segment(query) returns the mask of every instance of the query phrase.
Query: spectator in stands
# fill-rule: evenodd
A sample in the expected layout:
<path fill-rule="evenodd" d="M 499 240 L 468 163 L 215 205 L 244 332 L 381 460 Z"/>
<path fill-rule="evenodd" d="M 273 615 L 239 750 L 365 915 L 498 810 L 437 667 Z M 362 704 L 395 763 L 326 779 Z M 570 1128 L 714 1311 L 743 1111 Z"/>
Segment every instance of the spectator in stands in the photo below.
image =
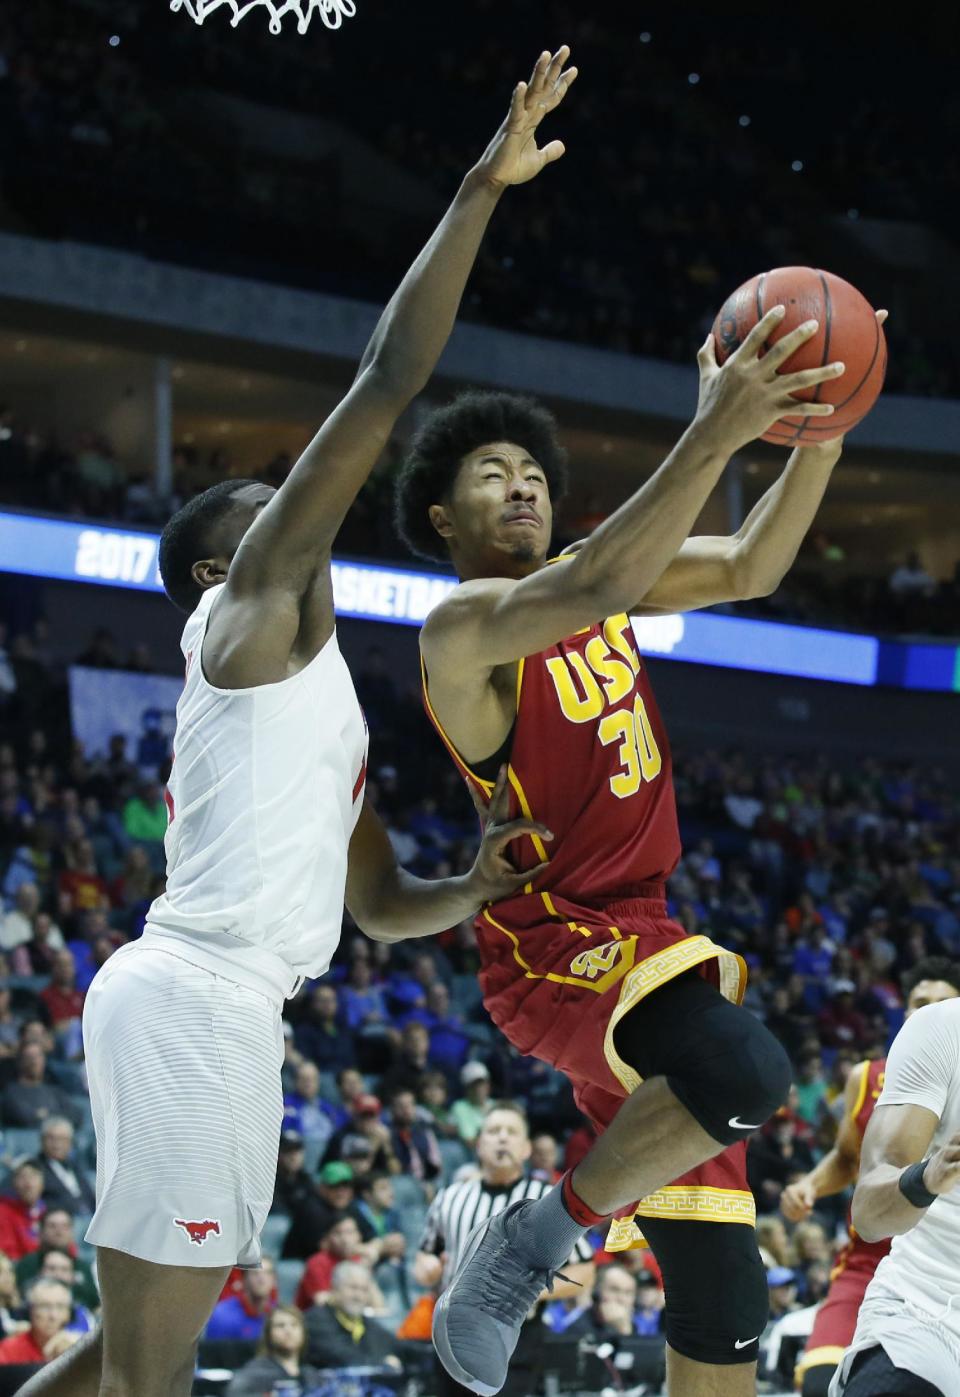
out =
<path fill-rule="evenodd" d="M 531 1176 L 549 1184 L 555 1184 L 561 1176 L 559 1165 L 559 1147 L 557 1139 L 549 1133 L 541 1133 L 534 1136 L 531 1143 L 531 1151 L 529 1170 Z"/>
<path fill-rule="evenodd" d="M 22 1045 L 17 1056 L 17 1070 L 15 1079 L 6 1086 L 0 1096 L 0 1116 L 7 1124 L 22 1127 L 40 1127 L 46 1118 L 53 1115 L 63 1116 L 76 1125 L 80 1123 L 82 1114 L 79 1108 L 61 1088 L 49 1084 L 46 1080 L 46 1054 L 40 1044 L 27 1042 Z"/>
<path fill-rule="evenodd" d="M 379 1259 L 401 1259 L 406 1251 L 406 1241 L 402 1228 L 402 1218 L 396 1206 L 393 1178 L 386 1173 L 369 1174 L 362 1182 L 357 1206 L 361 1215 L 369 1222 L 373 1238 L 380 1242 Z"/>
<path fill-rule="evenodd" d="M 68 1349 L 77 1339 L 78 1335 L 67 1330 L 73 1307 L 72 1296 L 67 1287 L 57 1281 L 39 1278 L 31 1285 L 27 1298 L 30 1326 L 27 1331 L 0 1341 L 0 1364 L 43 1364 L 57 1357 Z"/>
<path fill-rule="evenodd" d="M 11 1005 L 12 997 L 10 987 L 0 980 L 0 1060 L 15 1056 L 19 1042 L 20 1019 L 13 1011 Z"/>
<path fill-rule="evenodd" d="M 61 873 L 58 881 L 59 891 L 68 894 L 72 910 L 80 912 L 109 906 L 109 891 L 107 883 L 98 870 L 94 845 L 89 839 L 84 838 L 67 845 L 65 852 L 67 866 Z"/>
<path fill-rule="evenodd" d="M 866 1046 L 868 1027 L 864 1017 L 854 1005 L 856 986 L 852 980 L 841 980 L 834 983 L 834 992 L 817 1017 L 817 1026 L 821 1042 L 828 1048 L 851 1047 L 859 1052 Z"/>
<path fill-rule="evenodd" d="M 788 1267 L 777 1266 L 767 1270 L 768 1289 L 770 1304 L 770 1315 L 769 1324 L 774 1323 L 788 1312 L 797 1308 L 797 1289 L 795 1272 Z"/>
<path fill-rule="evenodd" d="M 369 956 L 355 954 L 350 966 L 346 982 L 341 988 L 340 997 L 350 1032 L 368 1032 L 372 1030 L 381 1033 L 386 1030 L 388 1019 L 387 1005 L 383 988 L 374 982 L 374 972 Z"/>
<path fill-rule="evenodd" d="M 90 1309 L 95 1311 L 99 1306 L 99 1295 L 90 1264 L 79 1257 L 72 1216 L 66 1209 L 51 1207 L 44 1212 L 39 1225 L 39 1247 L 25 1256 L 16 1266 L 17 1283 L 23 1291 L 39 1273 L 43 1258 L 48 1250 L 63 1250 L 73 1259 L 75 1270 L 75 1288 L 76 1298 Z"/>
<path fill-rule="evenodd" d="M 16 975 L 43 977 L 51 975 L 56 957 L 63 952 L 63 937 L 48 913 L 41 911 L 36 914 L 33 926 L 33 937 L 29 942 L 16 948 L 11 954 L 11 969 Z"/>
<path fill-rule="evenodd" d="M 429 1071 L 422 1077 L 418 1103 L 430 1114 L 430 1122 L 434 1131 L 439 1139 L 458 1138 L 459 1131 L 448 1102 L 448 1086 L 446 1076 L 441 1072 Z"/>
<path fill-rule="evenodd" d="M 142 782 L 135 795 L 130 798 L 123 807 L 122 820 L 124 831 L 130 839 L 147 845 L 161 845 L 167 829 L 167 811 L 160 786 L 155 782 Z"/>
<path fill-rule="evenodd" d="M 897 567 L 889 578 L 889 590 L 899 600 L 921 597 L 929 598 L 934 595 L 936 588 L 936 581 L 923 567 L 919 554 L 915 551 L 911 551 L 904 562 Z"/>
<path fill-rule="evenodd" d="M 40 894 L 37 885 L 32 882 L 24 882 L 17 889 L 13 906 L 0 920 L 0 949 L 8 953 L 32 940 L 35 920 L 40 908 Z"/>
<path fill-rule="evenodd" d="M 15 1263 L 28 1254 L 36 1251 L 39 1246 L 39 1226 L 44 1210 L 42 1201 L 43 1169 L 36 1160 L 22 1160 L 14 1169 L 11 1177 L 12 1193 L 0 1199 L 0 1250 Z"/>
<path fill-rule="evenodd" d="M 427 988 L 426 1007 L 417 1013 L 427 1028 L 429 1035 L 429 1059 L 431 1066 L 444 1072 L 453 1083 L 467 1057 L 471 1046 L 470 1039 L 464 1028 L 464 1017 L 452 1009 L 449 989 L 445 982 L 438 979 Z"/>
<path fill-rule="evenodd" d="M 370 1271 L 364 1266 L 345 1259 L 336 1265 L 332 1273 L 326 1303 L 314 1305 L 307 1313 L 308 1359 L 320 1367 L 386 1366 L 400 1371 L 401 1365 L 397 1352 L 397 1341 L 385 1328 L 367 1316 L 371 1310 L 378 1308 L 378 1296 Z"/>
<path fill-rule="evenodd" d="M 26 1326 L 26 1322 L 14 1317 L 14 1311 L 20 1311 L 21 1301 L 15 1270 L 12 1261 L 4 1253 L 0 1251 L 0 1339 L 22 1332 Z"/>
<path fill-rule="evenodd" d="M 396 1158 L 390 1129 L 381 1118 L 382 1105 L 380 1099 L 370 1093 L 363 1092 L 354 1097 L 350 1105 L 351 1117 L 348 1123 L 332 1134 L 323 1157 L 325 1163 L 342 1158 L 346 1141 L 353 1136 L 360 1135 L 367 1139 L 373 1148 L 373 1155 L 369 1167 L 378 1172 L 399 1172 L 400 1165 Z"/>
<path fill-rule="evenodd" d="M 758 1212 L 764 1213 L 771 1212 L 778 1206 L 780 1194 L 786 1185 L 813 1168 L 814 1160 L 810 1146 L 799 1137 L 796 1124 L 791 1113 L 780 1112 L 760 1131 L 753 1134 L 749 1140 L 747 1163 L 748 1178 L 757 1203 Z"/>
<path fill-rule="evenodd" d="M 451 1115 L 461 1140 L 471 1146 L 479 1134 L 490 1103 L 491 1091 L 491 1080 L 489 1071 L 483 1063 L 474 1061 L 465 1064 L 460 1073 L 460 1080 L 465 1095 L 455 1102 L 451 1109 Z"/>
<path fill-rule="evenodd" d="M 277 1175 L 271 1211 L 293 1213 L 310 1197 L 313 1191 L 313 1183 L 305 1167 L 305 1141 L 299 1131 L 284 1128 L 281 1134 L 279 1143 Z"/>
<path fill-rule="evenodd" d="M 797 1095 L 797 1114 L 812 1126 L 817 1126 L 826 1111 L 827 1085 L 824 1074 L 822 1055 L 818 1050 L 803 1055 L 798 1065 L 798 1073 L 795 1088 Z"/>
<path fill-rule="evenodd" d="M 73 1214 L 92 1214 L 95 1209 L 95 1194 L 84 1172 L 71 1162 L 74 1148 L 74 1127 L 68 1119 L 61 1117 L 51 1117 L 44 1121 L 41 1131 L 41 1149 L 37 1160 L 43 1166 L 43 1200 L 47 1208 L 62 1208 Z"/>
<path fill-rule="evenodd" d="M 348 1215 L 354 1219 L 365 1242 L 373 1237 L 373 1231 L 357 1205 L 352 1168 L 344 1162 L 334 1161 L 324 1165 L 318 1176 L 315 1188 L 297 1207 L 292 1216 L 291 1224 L 284 1242 L 282 1254 L 285 1259 L 306 1259 L 318 1249 L 322 1239 L 341 1216 Z"/>
<path fill-rule="evenodd" d="M 375 1147 L 366 1136 L 358 1134 L 348 1134 L 344 1139 L 341 1151 L 343 1162 L 349 1165 L 353 1173 L 355 1186 L 359 1192 L 363 1185 L 372 1172 L 375 1153 Z"/>
<path fill-rule="evenodd" d="M 321 1382 L 318 1370 L 302 1361 L 307 1343 L 307 1332 L 303 1314 L 291 1306 L 278 1306 L 265 1319 L 256 1357 L 236 1372 L 228 1387 L 226 1397 L 262 1397 L 265 1392 L 274 1391 L 281 1382 L 297 1382 L 303 1391 L 310 1391 Z"/>
<path fill-rule="evenodd" d="M 305 1061 L 297 1068 L 294 1091 L 284 1094 L 283 1127 L 296 1131 L 306 1140 L 316 1142 L 322 1153 L 333 1134 L 333 1125 L 321 1095 L 321 1081 L 319 1068 L 313 1062 Z"/>
<path fill-rule="evenodd" d="M 636 1275 L 622 1265 L 615 1263 L 602 1268 L 594 1288 L 592 1305 L 563 1331 L 573 1336 L 592 1339 L 595 1343 L 610 1343 L 616 1353 L 619 1341 L 643 1333 L 659 1333 L 663 1308 L 662 1301 L 649 1303 L 642 1312 L 638 1312 L 638 1290 L 641 1276 L 646 1291 L 652 1290 L 663 1297 L 651 1272 L 645 1271 Z"/>
<path fill-rule="evenodd" d="M 409 1090 L 401 1090 L 394 1093 L 390 1101 L 391 1127 L 390 1135 L 393 1154 L 399 1163 L 401 1172 L 414 1178 L 423 1183 L 430 1183 L 442 1173 L 442 1163 L 436 1138 L 431 1128 L 418 1117 L 417 1101 L 414 1092 Z"/>
<path fill-rule="evenodd" d="M 211 1340 L 235 1340 L 255 1342 L 260 1338 L 266 1317 L 275 1306 L 275 1268 L 272 1260 L 264 1254 L 259 1268 L 244 1269 L 241 1293 L 220 1300 L 214 1309 L 205 1332 L 205 1338 Z"/>
<path fill-rule="evenodd" d="M 44 1251 L 40 1266 L 39 1274 L 42 1279 L 56 1281 L 67 1287 L 70 1292 L 73 1302 L 71 1314 L 67 1327 L 70 1332 L 81 1334 L 90 1332 L 95 1327 L 95 1318 L 89 1309 L 77 1298 L 76 1291 L 78 1279 L 74 1260 L 68 1252 L 62 1249 L 51 1248 Z"/>
<path fill-rule="evenodd" d="M 314 987 L 310 996 L 306 1012 L 295 1028 L 295 1043 L 300 1052 L 322 1071 L 340 1071 L 356 1062 L 352 1035 L 347 1025 L 346 1017 L 340 1007 L 337 990 L 333 985 L 321 984 Z"/>
<path fill-rule="evenodd" d="M 331 1290 L 333 1271 L 340 1261 L 349 1260 L 364 1264 L 370 1272 L 379 1259 L 380 1247 L 376 1241 L 364 1242 L 356 1219 L 349 1215 L 343 1215 L 335 1221 L 323 1238 L 321 1246 L 308 1259 L 295 1296 L 295 1304 L 302 1310 L 308 1310 L 312 1305 L 325 1304 Z M 377 1290 L 376 1309 L 385 1309 L 382 1297 Z"/>
<path fill-rule="evenodd" d="M 339 1099 L 337 1103 L 328 1102 L 328 1107 L 337 1129 L 346 1124 L 352 1117 L 353 1104 L 356 1098 L 366 1093 L 366 1087 L 362 1073 L 355 1065 L 339 1069 L 337 1076 L 337 1090 Z"/>
<path fill-rule="evenodd" d="M 418 1091 L 423 1077 L 429 1066 L 429 1034 L 425 1026 L 417 1021 L 410 1021 L 402 1030 L 400 1048 L 391 1066 L 384 1075 L 380 1088 L 386 1099 L 390 1099 L 395 1091 L 401 1090 Z"/>
<path fill-rule="evenodd" d="M 50 1023 L 55 1032 L 66 1027 L 73 1021 L 81 1018 L 85 994 L 76 986 L 76 965 L 71 950 L 64 948 L 53 955 L 51 970 L 51 982 L 40 992 L 39 999 L 47 1014 Z"/>

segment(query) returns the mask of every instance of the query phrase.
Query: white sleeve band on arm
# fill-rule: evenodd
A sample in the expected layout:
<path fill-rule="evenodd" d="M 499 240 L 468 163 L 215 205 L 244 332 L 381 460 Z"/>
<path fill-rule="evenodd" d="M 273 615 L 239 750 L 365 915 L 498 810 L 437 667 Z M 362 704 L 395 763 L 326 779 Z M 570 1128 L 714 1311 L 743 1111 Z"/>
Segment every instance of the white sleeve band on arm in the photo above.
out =
<path fill-rule="evenodd" d="M 911 1016 L 895 1039 L 887 1061 L 883 1088 L 877 1106 L 906 1104 L 923 1106 L 942 1118 L 952 1083 L 960 1071 L 960 1003 L 954 1000 L 924 1007 Z"/>

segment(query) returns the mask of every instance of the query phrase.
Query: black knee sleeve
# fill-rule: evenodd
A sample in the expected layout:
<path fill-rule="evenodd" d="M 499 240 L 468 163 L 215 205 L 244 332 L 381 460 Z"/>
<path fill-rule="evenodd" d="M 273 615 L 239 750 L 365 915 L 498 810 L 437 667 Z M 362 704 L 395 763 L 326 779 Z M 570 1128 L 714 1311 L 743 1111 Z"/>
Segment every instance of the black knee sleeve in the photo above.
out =
<path fill-rule="evenodd" d="M 672 1091 L 703 1128 L 724 1147 L 744 1138 L 774 1115 L 788 1095 L 792 1075 L 790 1062 L 782 1046 L 754 1015 L 724 999 L 716 989 L 695 972 L 689 972 L 655 991 L 622 1020 L 615 1034 L 617 1051 L 643 1078 L 664 1074 Z"/>
<path fill-rule="evenodd" d="M 654 1253 L 663 1276 L 665 1296 L 664 1331 L 668 1344 L 678 1353 L 694 1361 L 716 1366 L 756 1362 L 759 1352 L 759 1340 L 768 1320 L 769 1296 L 766 1274 L 758 1250 L 754 1228 L 739 1224 L 668 1220 L 643 1217 L 637 1220 Z"/>

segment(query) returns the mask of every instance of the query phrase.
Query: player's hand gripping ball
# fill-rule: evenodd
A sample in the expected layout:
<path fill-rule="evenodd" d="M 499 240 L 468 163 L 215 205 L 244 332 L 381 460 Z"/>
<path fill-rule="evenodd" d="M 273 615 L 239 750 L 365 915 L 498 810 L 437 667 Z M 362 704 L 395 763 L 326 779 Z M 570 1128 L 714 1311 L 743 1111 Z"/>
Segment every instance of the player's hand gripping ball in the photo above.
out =
<path fill-rule="evenodd" d="M 820 329 L 780 367 L 780 373 L 792 373 L 840 361 L 847 367 L 841 376 L 796 393 L 795 397 L 834 404 L 834 414 L 821 418 L 782 417 L 763 436 L 763 440 L 789 446 L 819 444 L 843 435 L 859 423 L 875 403 L 883 386 L 887 361 L 886 339 L 882 327 L 886 312 L 875 312 L 859 291 L 843 279 L 828 272 L 805 267 L 784 267 L 760 274 L 738 288 L 723 305 L 713 325 L 717 362 L 722 365 L 766 312 L 780 303 L 786 311 L 764 348 L 770 346 L 808 320 L 817 320 Z"/>

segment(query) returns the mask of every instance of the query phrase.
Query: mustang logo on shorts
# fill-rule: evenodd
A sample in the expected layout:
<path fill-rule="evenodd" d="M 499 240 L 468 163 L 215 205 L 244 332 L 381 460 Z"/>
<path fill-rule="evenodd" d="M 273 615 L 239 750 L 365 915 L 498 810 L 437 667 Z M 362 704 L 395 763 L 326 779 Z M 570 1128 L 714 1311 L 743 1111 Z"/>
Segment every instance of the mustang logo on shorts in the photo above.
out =
<path fill-rule="evenodd" d="M 172 1224 L 183 1229 L 191 1243 L 202 1246 L 210 1234 L 219 1235 L 221 1231 L 219 1220 L 187 1221 L 175 1218 Z"/>

